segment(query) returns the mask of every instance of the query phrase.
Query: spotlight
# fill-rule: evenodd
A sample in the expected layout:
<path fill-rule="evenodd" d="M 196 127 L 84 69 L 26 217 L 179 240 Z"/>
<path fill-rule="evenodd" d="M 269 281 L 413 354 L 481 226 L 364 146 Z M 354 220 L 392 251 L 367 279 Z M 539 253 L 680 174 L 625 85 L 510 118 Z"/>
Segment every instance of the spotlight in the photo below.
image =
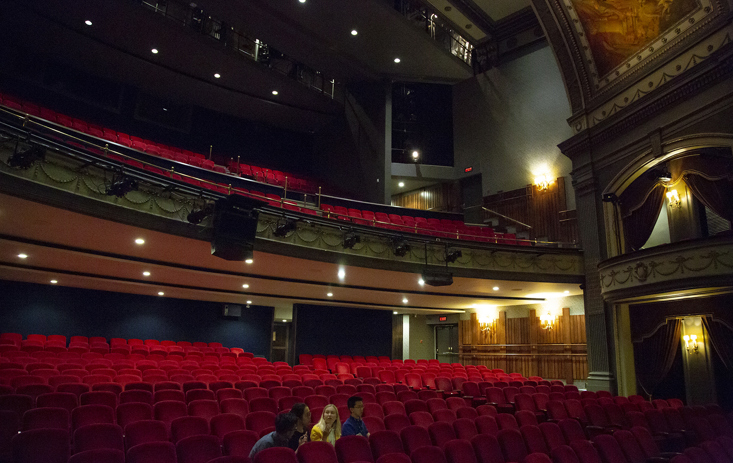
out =
<path fill-rule="evenodd" d="M 615 203 L 619 200 L 618 199 L 617 195 L 614 193 L 607 193 L 602 195 L 602 201 L 604 202 L 608 202 Z"/>
<path fill-rule="evenodd" d="M 406 241 L 399 239 L 393 240 L 393 251 L 394 255 L 400 257 L 404 257 L 411 250 L 411 246 Z"/>
<path fill-rule="evenodd" d="M 39 146 L 35 145 L 22 151 L 16 151 L 9 157 L 7 162 L 10 167 L 18 168 L 24 170 L 28 169 L 38 160 L 43 160 L 45 155 L 45 150 Z"/>
<path fill-rule="evenodd" d="M 353 248 L 355 244 L 360 243 L 360 236 L 359 236 L 352 232 L 345 234 L 343 240 L 343 248 L 346 249 L 351 249 Z"/>
<path fill-rule="evenodd" d="M 287 219 L 284 223 L 278 223 L 277 227 L 273 233 L 274 236 L 279 237 L 285 237 L 289 233 L 296 230 L 296 221 L 291 219 Z"/>
<path fill-rule="evenodd" d="M 116 172 L 113 178 L 111 185 L 108 186 L 105 192 L 106 195 L 121 197 L 132 191 L 137 190 L 138 186 L 138 182 L 133 178 L 126 175 L 121 171 Z"/>
<path fill-rule="evenodd" d="M 209 203 L 201 209 L 193 211 L 188 214 L 187 219 L 190 223 L 195 224 L 200 224 L 203 220 L 214 212 L 214 203 Z"/>
<path fill-rule="evenodd" d="M 411 154 L 413 160 L 416 161 L 419 159 L 419 151 L 415 150 L 413 150 Z"/>
<path fill-rule="evenodd" d="M 462 256 L 462 252 L 459 250 L 454 250 L 450 251 L 446 251 L 445 258 L 446 262 L 450 263 L 454 263 L 458 258 Z"/>

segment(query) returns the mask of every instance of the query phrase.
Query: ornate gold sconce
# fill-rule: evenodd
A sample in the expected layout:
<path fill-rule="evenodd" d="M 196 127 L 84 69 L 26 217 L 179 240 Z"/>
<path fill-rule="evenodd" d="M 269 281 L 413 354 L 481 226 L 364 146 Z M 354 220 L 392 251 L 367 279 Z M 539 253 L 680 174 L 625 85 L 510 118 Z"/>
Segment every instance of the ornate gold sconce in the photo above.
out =
<path fill-rule="evenodd" d="M 674 189 L 667 192 L 666 196 L 668 200 L 670 208 L 677 209 L 681 208 L 681 200 L 677 191 L 677 190 Z"/>
<path fill-rule="evenodd" d="M 557 317 L 554 316 L 548 311 L 546 315 L 540 316 L 540 325 L 542 329 L 550 331 L 556 327 Z"/>
<path fill-rule="evenodd" d="M 550 178 L 548 174 L 541 174 L 534 179 L 534 183 L 537 188 L 540 192 L 544 192 L 548 190 L 553 181 L 554 180 Z"/>
<path fill-rule="evenodd" d="M 491 319 L 487 317 L 480 317 L 479 320 L 479 329 L 483 332 L 489 334 L 493 333 L 494 327 L 494 319 Z"/>
<path fill-rule="evenodd" d="M 690 354 L 698 353 L 698 350 L 697 335 L 684 335 L 683 338 L 687 352 Z"/>

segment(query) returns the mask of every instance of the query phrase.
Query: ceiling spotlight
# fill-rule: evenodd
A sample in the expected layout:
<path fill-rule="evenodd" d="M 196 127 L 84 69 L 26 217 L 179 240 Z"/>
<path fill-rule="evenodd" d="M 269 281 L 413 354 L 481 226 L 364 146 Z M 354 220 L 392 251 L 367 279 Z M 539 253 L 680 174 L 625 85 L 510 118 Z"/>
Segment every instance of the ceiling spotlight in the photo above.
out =
<path fill-rule="evenodd" d="M 15 150 L 12 155 L 8 158 L 7 162 L 10 167 L 17 168 L 23 170 L 29 169 L 37 160 L 43 160 L 45 156 L 45 150 L 39 146 L 35 145 L 21 151 Z"/>
<path fill-rule="evenodd" d="M 352 232 L 345 234 L 343 240 L 343 248 L 346 249 L 351 249 L 353 248 L 355 244 L 360 243 L 360 236 L 359 236 Z"/>
<path fill-rule="evenodd" d="M 187 215 L 187 219 L 189 223 L 195 224 L 199 224 L 207 217 L 214 213 L 214 203 L 209 203 L 199 210 L 195 210 L 191 212 Z"/>
<path fill-rule="evenodd" d="M 392 242 L 393 254 L 398 257 L 404 257 L 411 249 L 409 243 L 404 240 L 397 239 Z"/>
<path fill-rule="evenodd" d="M 332 291 L 331 293 L 330 291 L 328 294 L 327 292 L 327 297 L 332 297 L 333 295 Z"/>
<path fill-rule="evenodd" d="M 273 90 L 272 93 L 274 95 L 278 95 L 279 92 L 277 90 Z"/>
<path fill-rule="evenodd" d="M 411 154 L 413 160 L 416 161 L 419 159 L 420 154 L 418 150 L 413 150 Z"/>
<path fill-rule="evenodd" d="M 337 274 L 339 279 L 342 280 L 345 278 L 345 270 L 342 268 L 338 270 L 338 274 Z"/>
<path fill-rule="evenodd" d="M 135 243 L 139 245 L 141 245 L 145 243 L 145 240 L 141 238 L 137 238 L 136 240 L 135 238 Z"/>
<path fill-rule="evenodd" d="M 287 323 L 287 320 L 285 319 L 282 320 L 283 323 Z"/>
<path fill-rule="evenodd" d="M 494 286 L 492 289 L 495 291 L 498 291 L 500 288 L 498 286 Z"/>
<path fill-rule="evenodd" d="M 402 302 L 405 304 L 408 303 L 408 299 L 407 298 L 403 298 Z"/>
<path fill-rule="evenodd" d="M 404 182 L 399 182 L 398 185 L 401 189 L 403 187 L 405 186 Z"/>
<path fill-rule="evenodd" d="M 421 278 L 418 280 L 418 284 L 421 286 L 424 286 L 425 285 L 425 281 Z"/>
<path fill-rule="evenodd" d="M 398 312 L 397 311 L 393 311 L 393 315 L 398 315 Z"/>
<path fill-rule="evenodd" d="M 57 284 L 58 282 L 58 281 L 54 279 L 49 281 L 51 282 L 49 283 L 53 284 Z"/>
<path fill-rule="evenodd" d="M 132 191 L 137 190 L 138 186 L 137 180 L 124 174 L 120 169 L 114 175 L 111 184 L 106 187 L 105 194 L 111 196 L 115 196 L 120 198 Z"/>
<path fill-rule="evenodd" d="M 252 302 L 253 301 L 249 300 L 245 302 L 248 304 L 252 304 Z"/>
<path fill-rule="evenodd" d="M 158 294 L 159 296 L 163 296 L 165 293 L 163 291 L 159 291 Z"/>
<path fill-rule="evenodd" d="M 291 219 L 287 219 L 282 223 L 278 223 L 275 230 L 274 229 L 273 235 L 277 237 L 285 237 L 289 233 L 296 230 L 296 226 L 297 222 Z"/>
<path fill-rule="evenodd" d="M 152 50 L 151 48 L 151 52 L 154 54 L 158 54 L 159 53 L 158 49 L 154 48 Z"/>
<path fill-rule="evenodd" d="M 87 26 L 92 26 L 92 24 L 93 24 L 91 20 L 86 20 L 85 23 Z"/>
<path fill-rule="evenodd" d="M 214 77 L 218 79 L 222 76 L 218 73 L 215 73 L 214 76 Z"/>
<path fill-rule="evenodd" d="M 458 258 L 462 257 L 462 252 L 459 250 L 454 250 L 450 251 L 446 251 L 445 258 L 446 262 L 450 263 L 454 263 Z"/>
<path fill-rule="evenodd" d="M 250 285 L 245 283 L 246 284 L 244 284 L 241 286 L 245 289 L 247 289 L 251 286 Z"/>
<path fill-rule="evenodd" d="M 143 276 L 147 277 L 151 275 L 152 274 L 148 271 L 144 271 L 146 272 L 143 272 Z"/>
<path fill-rule="evenodd" d="M 16 256 L 21 259 L 25 259 L 29 256 L 27 254 L 21 253 Z"/>
<path fill-rule="evenodd" d="M 300 3 L 304 3 L 307 1 L 305 0 L 299 0 Z"/>
<path fill-rule="evenodd" d="M 245 261 L 246 264 L 251 264 L 253 263 L 253 259 L 251 258 L 247 259 Z"/>
<path fill-rule="evenodd" d="M 395 58 L 394 61 L 396 63 L 400 63 L 401 59 L 400 61 L 400 58 Z"/>
<path fill-rule="evenodd" d="M 354 28 L 351 32 L 351 35 L 354 36 L 358 35 L 358 31 L 355 29 Z"/>

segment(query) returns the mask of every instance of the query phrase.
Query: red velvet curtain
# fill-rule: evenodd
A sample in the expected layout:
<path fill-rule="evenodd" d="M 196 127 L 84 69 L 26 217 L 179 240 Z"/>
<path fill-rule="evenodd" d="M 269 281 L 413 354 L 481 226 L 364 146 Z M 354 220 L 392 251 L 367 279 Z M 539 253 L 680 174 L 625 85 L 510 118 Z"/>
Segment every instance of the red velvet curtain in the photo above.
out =
<path fill-rule="evenodd" d="M 680 340 L 681 319 L 668 320 L 666 324 L 660 327 L 653 335 L 638 342 L 634 342 L 634 352 L 637 381 L 646 394 L 651 397 L 656 387 L 660 384 L 671 368 L 678 351 Z"/>
<path fill-rule="evenodd" d="M 733 369 L 733 333 L 728 327 L 721 323 L 708 319 L 708 317 L 702 317 L 703 322 L 708 334 L 710 343 L 728 370 Z"/>
<path fill-rule="evenodd" d="M 692 194 L 706 206 L 720 216 L 729 221 L 733 221 L 733 184 L 727 179 L 710 180 L 699 174 L 688 173 L 684 175 L 684 180 L 692 192 Z"/>
<path fill-rule="evenodd" d="M 625 208 L 623 202 L 621 206 L 623 222 L 624 235 L 627 247 L 627 251 L 637 251 L 644 245 L 649 238 L 653 230 L 664 202 L 666 188 L 663 184 L 657 183 L 641 202 L 636 203 L 632 208 Z M 639 202 L 643 199 L 639 197 Z"/>

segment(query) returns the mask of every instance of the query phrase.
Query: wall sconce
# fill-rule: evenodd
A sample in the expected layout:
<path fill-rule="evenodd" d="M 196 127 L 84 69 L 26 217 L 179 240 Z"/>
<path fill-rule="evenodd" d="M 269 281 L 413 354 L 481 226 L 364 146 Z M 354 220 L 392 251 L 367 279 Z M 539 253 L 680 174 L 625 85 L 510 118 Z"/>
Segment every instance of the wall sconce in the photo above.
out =
<path fill-rule="evenodd" d="M 493 331 L 494 326 L 494 319 L 490 319 L 487 317 L 483 317 L 479 319 L 479 329 L 483 332 L 489 334 Z"/>
<path fill-rule="evenodd" d="M 685 342 L 685 346 L 688 353 L 689 354 L 698 353 L 697 335 L 685 335 L 684 334 L 683 339 Z"/>
<path fill-rule="evenodd" d="M 677 191 L 677 190 L 672 189 L 674 190 L 671 190 L 666 193 L 666 197 L 667 197 L 669 202 L 669 206 L 672 208 L 677 209 L 681 208 L 681 201 Z"/>
<path fill-rule="evenodd" d="M 538 176 L 534 179 L 535 185 L 539 191 L 543 192 L 548 190 L 553 181 L 547 174 L 542 174 Z"/>
<path fill-rule="evenodd" d="M 545 330 L 551 331 L 554 327 L 555 328 L 557 318 L 554 316 L 549 312 L 545 315 L 540 317 L 540 327 Z"/>

